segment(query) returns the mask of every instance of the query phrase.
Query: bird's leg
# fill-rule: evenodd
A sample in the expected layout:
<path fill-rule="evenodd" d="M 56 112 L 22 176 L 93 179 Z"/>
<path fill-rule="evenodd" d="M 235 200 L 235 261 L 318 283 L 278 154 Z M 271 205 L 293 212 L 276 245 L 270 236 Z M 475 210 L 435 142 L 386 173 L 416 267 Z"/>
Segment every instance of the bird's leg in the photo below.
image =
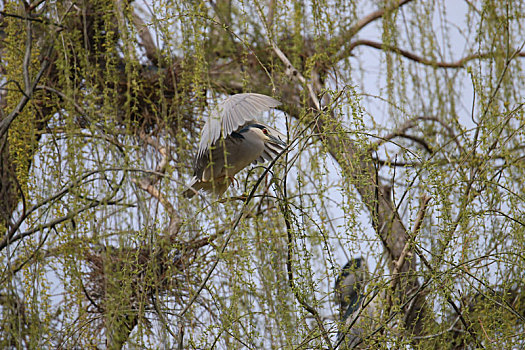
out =
<path fill-rule="evenodd" d="M 235 181 L 236 186 L 239 186 L 239 183 L 237 179 L 233 176 L 228 175 L 227 177 L 230 179 L 231 183 L 234 183 Z"/>

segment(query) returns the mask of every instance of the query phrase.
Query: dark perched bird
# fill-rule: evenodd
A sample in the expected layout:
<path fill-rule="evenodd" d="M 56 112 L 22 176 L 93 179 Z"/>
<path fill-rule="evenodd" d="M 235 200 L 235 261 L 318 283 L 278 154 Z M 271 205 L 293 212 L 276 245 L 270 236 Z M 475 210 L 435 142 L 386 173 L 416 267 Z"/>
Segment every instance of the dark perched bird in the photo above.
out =
<path fill-rule="evenodd" d="M 254 117 L 277 106 L 281 103 L 269 96 L 252 93 L 244 93 L 230 96 L 216 106 L 210 115 L 202 130 L 199 148 L 194 163 L 194 176 L 188 185 L 188 189 L 184 193 L 184 197 L 191 198 L 201 189 L 221 196 L 233 181 L 236 174 L 250 164 L 273 160 L 286 146 L 284 135 L 271 127 L 256 121 Z"/>
<path fill-rule="evenodd" d="M 348 261 L 341 271 L 335 283 L 334 290 L 335 300 L 339 306 L 341 330 L 345 330 L 345 333 L 339 332 L 338 337 L 338 341 L 345 337 L 345 343 L 348 348 L 352 347 L 360 341 L 361 329 L 355 325 L 352 329 L 348 329 L 348 325 L 351 321 L 350 317 L 358 311 L 363 301 L 366 284 L 368 280 L 368 269 L 365 261 L 361 258 L 356 258 Z"/>

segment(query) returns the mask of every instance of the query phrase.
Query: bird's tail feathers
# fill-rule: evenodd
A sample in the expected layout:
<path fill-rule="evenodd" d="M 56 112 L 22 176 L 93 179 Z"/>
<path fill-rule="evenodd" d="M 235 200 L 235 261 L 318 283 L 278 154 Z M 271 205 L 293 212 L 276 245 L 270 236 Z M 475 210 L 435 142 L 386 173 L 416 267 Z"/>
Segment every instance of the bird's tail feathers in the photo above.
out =
<path fill-rule="evenodd" d="M 183 192 L 183 196 L 186 198 L 191 198 L 197 193 L 199 189 L 195 188 L 195 186 L 198 182 L 198 180 L 194 175 L 190 181 L 190 182 L 186 187 L 188 188 Z"/>
<path fill-rule="evenodd" d="M 194 176 L 191 180 L 183 194 L 185 198 L 191 198 L 201 189 L 209 193 L 214 193 L 217 197 L 221 197 L 233 181 L 229 178 L 225 178 L 223 181 L 209 182 L 200 181 Z"/>

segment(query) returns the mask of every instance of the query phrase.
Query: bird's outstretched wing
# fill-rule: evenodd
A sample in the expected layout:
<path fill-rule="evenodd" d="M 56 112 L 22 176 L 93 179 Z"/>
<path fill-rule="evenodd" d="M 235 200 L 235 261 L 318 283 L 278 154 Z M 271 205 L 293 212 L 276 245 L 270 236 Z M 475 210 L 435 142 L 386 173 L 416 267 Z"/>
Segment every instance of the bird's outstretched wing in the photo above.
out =
<path fill-rule="evenodd" d="M 218 104 L 212 112 L 204 126 L 201 135 L 201 139 L 196 159 L 198 159 L 207 152 L 210 146 L 214 144 L 220 137 L 225 138 L 241 127 L 253 121 L 255 116 L 259 115 L 263 112 L 267 111 L 271 108 L 279 106 L 281 103 L 273 98 L 265 95 L 253 93 L 243 93 L 230 96 Z"/>

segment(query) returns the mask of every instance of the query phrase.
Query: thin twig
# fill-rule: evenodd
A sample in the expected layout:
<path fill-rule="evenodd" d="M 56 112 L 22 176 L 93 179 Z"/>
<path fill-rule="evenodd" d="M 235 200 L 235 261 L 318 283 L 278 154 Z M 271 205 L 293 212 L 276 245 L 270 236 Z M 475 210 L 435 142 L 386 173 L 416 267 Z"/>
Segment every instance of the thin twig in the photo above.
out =
<path fill-rule="evenodd" d="M 38 18 L 27 16 L 23 16 L 6 12 L 4 11 L 0 11 L 0 15 L 13 18 L 29 21 L 41 23 L 55 26 L 59 28 L 65 28 L 64 26 L 55 22 L 51 21 L 47 19 Z"/>

